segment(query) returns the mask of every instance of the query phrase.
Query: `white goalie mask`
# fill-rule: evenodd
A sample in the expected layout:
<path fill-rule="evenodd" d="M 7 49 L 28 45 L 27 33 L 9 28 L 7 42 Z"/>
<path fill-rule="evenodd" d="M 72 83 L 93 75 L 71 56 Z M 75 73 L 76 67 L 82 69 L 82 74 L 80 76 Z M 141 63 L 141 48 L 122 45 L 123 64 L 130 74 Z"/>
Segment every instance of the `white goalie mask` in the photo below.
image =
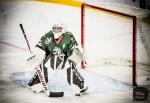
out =
<path fill-rule="evenodd" d="M 54 34 L 54 38 L 57 39 L 64 33 L 64 27 L 62 23 L 56 23 L 58 24 L 54 24 L 52 27 L 52 33 Z"/>

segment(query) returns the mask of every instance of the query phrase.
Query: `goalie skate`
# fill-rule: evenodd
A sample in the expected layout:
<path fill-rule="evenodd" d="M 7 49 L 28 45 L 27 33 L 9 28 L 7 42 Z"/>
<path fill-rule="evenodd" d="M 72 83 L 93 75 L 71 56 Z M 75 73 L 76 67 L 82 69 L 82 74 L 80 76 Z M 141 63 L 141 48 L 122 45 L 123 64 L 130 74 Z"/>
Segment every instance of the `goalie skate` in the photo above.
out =
<path fill-rule="evenodd" d="M 90 93 L 87 92 L 88 88 L 88 87 L 81 89 L 80 92 L 76 93 L 75 96 L 89 95 L 88 94 Z"/>

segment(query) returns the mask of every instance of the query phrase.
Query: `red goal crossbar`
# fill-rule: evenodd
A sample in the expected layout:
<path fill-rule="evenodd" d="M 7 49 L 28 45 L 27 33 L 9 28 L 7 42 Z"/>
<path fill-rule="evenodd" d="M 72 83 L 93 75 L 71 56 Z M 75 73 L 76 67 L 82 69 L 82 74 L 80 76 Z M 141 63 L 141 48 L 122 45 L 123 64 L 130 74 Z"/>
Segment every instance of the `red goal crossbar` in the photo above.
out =
<path fill-rule="evenodd" d="M 96 6 L 83 3 L 81 6 L 81 44 L 82 48 L 84 48 L 85 42 L 84 38 L 85 39 L 84 25 L 85 13 L 85 7 L 88 7 L 103 11 L 119 15 L 122 15 L 123 16 L 132 18 L 133 22 L 132 29 L 132 38 L 133 36 L 132 43 L 132 70 L 133 68 L 132 73 L 132 80 L 133 86 L 136 86 L 137 85 L 136 80 L 136 16 L 131 15 L 124 13 L 108 9 L 100 7 L 98 7 Z M 85 67 L 83 62 L 82 64 L 81 62 L 81 67 L 83 68 Z"/>

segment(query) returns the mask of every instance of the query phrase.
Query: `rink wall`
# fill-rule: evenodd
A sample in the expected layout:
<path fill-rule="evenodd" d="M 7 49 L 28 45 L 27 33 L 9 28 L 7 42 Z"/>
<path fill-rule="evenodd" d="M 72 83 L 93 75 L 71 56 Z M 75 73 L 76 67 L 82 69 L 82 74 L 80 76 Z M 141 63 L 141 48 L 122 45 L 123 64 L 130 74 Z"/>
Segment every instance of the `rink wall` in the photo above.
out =
<path fill-rule="evenodd" d="M 65 5 L 77 7 L 81 7 L 82 2 L 71 0 L 37 0 L 35 1 L 45 2 L 52 3 Z"/>

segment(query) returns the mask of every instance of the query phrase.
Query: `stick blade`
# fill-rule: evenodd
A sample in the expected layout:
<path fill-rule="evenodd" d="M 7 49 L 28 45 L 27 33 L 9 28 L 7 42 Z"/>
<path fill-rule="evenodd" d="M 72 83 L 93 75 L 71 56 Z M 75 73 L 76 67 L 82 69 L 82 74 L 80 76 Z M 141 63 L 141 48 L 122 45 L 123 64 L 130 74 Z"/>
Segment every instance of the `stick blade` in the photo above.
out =
<path fill-rule="evenodd" d="M 50 92 L 49 98 L 50 97 L 63 97 L 64 96 L 64 92 Z"/>

